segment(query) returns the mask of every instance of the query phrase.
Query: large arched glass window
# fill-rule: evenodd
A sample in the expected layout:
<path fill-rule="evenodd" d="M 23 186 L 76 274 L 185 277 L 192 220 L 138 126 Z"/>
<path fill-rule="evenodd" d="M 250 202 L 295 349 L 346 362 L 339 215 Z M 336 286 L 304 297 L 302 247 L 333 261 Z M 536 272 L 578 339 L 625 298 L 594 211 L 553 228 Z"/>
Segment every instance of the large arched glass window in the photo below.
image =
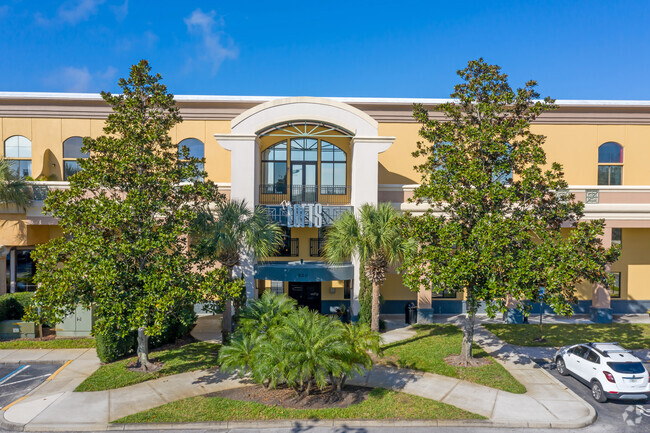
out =
<path fill-rule="evenodd" d="M 5 159 L 9 162 L 16 173 L 21 178 L 31 175 L 31 162 L 32 152 L 31 141 L 26 137 L 17 135 L 7 138 L 4 143 L 4 153 Z"/>
<path fill-rule="evenodd" d="M 64 171 L 63 176 L 64 180 L 69 180 L 67 179 L 81 170 L 77 159 L 89 158 L 89 154 L 85 152 L 82 152 L 83 141 L 82 137 L 74 136 L 67 139 L 63 143 L 63 149 Z"/>
<path fill-rule="evenodd" d="M 342 195 L 346 194 L 346 156 L 345 152 L 336 146 L 326 141 L 321 141 L 321 190 L 320 194 L 335 195 Z"/>
<path fill-rule="evenodd" d="M 623 148 L 620 144 L 613 142 L 608 142 L 601 145 L 598 150 L 598 185 L 622 185 L 623 154 Z"/>
<path fill-rule="evenodd" d="M 262 152 L 262 173 L 261 177 L 262 189 L 262 193 L 269 194 L 285 194 L 287 187 L 287 142 L 284 140 L 269 147 Z"/>

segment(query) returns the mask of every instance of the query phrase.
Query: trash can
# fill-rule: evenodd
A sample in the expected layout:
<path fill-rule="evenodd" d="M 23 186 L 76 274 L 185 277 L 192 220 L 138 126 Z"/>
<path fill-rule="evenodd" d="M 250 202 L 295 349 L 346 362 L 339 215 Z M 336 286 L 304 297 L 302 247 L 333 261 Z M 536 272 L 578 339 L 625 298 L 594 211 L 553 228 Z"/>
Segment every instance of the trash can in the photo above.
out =
<path fill-rule="evenodd" d="M 411 302 L 405 305 L 405 323 L 408 324 L 413 324 L 417 323 L 417 309 L 416 305 L 412 302 Z"/>

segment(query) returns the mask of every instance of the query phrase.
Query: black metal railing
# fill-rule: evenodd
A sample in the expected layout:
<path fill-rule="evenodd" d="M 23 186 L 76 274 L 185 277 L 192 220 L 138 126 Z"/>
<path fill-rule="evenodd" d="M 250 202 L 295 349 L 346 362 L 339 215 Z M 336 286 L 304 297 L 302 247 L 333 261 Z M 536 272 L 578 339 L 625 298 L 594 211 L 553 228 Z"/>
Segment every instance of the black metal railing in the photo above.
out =
<path fill-rule="evenodd" d="M 320 257 L 322 256 L 323 250 L 325 244 L 325 240 L 322 238 L 310 238 L 310 257 Z"/>
<path fill-rule="evenodd" d="M 260 204 L 280 204 L 284 201 L 289 201 L 293 203 L 320 203 L 326 205 L 345 205 L 350 203 L 350 186 L 310 185 L 293 185 L 289 186 L 282 184 L 260 184 Z"/>
<path fill-rule="evenodd" d="M 277 257 L 297 257 L 299 254 L 299 238 L 294 238 L 284 237 L 284 244 L 281 248 L 275 255 Z"/>

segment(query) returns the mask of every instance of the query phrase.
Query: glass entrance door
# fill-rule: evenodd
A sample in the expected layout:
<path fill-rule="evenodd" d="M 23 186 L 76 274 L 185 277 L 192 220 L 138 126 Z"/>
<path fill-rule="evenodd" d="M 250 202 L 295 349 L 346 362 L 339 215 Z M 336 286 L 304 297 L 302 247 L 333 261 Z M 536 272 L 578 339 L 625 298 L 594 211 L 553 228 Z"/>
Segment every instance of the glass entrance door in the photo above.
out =
<path fill-rule="evenodd" d="M 290 282 L 288 292 L 289 296 L 295 299 L 299 306 L 306 306 L 310 309 L 319 312 L 321 311 L 321 282 Z"/>
<path fill-rule="evenodd" d="M 315 162 L 294 162 L 290 165 L 292 166 L 291 187 L 291 201 L 301 203 L 309 203 L 317 201 L 317 168 Z"/>

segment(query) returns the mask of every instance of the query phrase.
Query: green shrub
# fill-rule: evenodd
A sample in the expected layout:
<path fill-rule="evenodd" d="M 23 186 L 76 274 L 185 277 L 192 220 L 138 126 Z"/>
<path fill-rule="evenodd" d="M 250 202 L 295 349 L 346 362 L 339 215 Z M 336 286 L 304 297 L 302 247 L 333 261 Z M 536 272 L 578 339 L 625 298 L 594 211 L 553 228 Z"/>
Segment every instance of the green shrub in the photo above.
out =
<path fill-rule="evenodd" d="M 21 320 L 24 314 L 26 306 L 29 304 L 33 294 L 29 292 L 22 293 L 17 293 L 0 296 L 0 320 Z"/>
<path fill-rule="evenodd" d="M 124 337 L 120 337 L 117 329 L 105 334 L 96 334 L 97 355 L 102 362 L 109 363 L 130 355 L 136 352 L 137 346 L 137 331 L 133 331 Z M 176 316 L 170 316 L 167 323 L 163 325 L 163 329 L 160 335 L 150 337 L 149 342 L 149 349 L 154 349 L 169 343 L 173 343 L 178 339 L 187 335 L 195 324 L 197 317 L 192 306 L 184 307 Z"/>
<path fill-rule="evenodd" d="M 300 396 L 307 395 L 316 388 L 322 389 L 330 383 L 340 392 L 350 374 L 372 367 L 372 361 L 367 351 L 378 352 L 380 337 L 365 324 L 343 324 L 338 319 L 321 315 L 304 307 L 297 310 L 292 306 L 296 303 L 288 303 L 283 295 L 264 294 L 263 298 L 252 302 L 241 313 L 243 326 L 234 333 L 229 344 L 222 347 L 219 353 L 219 361 L 224 371 L 239 371 L 240 376 L 249 372 L 255 381 L 269 388 L 282 384 L 292 387 Z"/>
<path fill-rule="evenodd" d="M 105 333 L 105 334 L 96 333 L 95 335 L 97 355 L 101 362 L 105 363 L 109 363 L 134 353 L 137 346 L 137 338 L 135 332 L 130 333 L 125 337 L 120 337 L 116 329 L 114 332 Z"/>

